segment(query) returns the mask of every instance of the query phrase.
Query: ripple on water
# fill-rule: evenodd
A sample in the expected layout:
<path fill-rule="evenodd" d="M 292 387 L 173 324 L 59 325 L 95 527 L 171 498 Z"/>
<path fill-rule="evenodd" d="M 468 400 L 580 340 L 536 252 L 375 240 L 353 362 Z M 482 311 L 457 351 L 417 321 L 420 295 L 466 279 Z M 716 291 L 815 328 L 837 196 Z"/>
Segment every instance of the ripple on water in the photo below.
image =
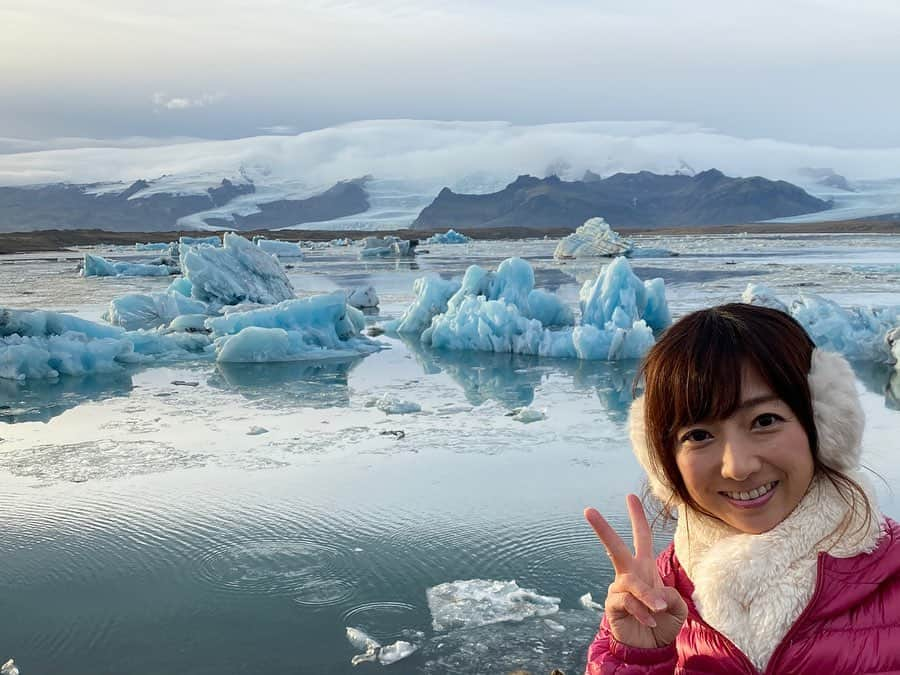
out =
<path fill-rule="evenodd" d="M 420 609 L 414 605 L 402 602 L 371 602 L 356 606 L 343 613 L 342 618 L 344 625 L 358 628 L 383 644 L 387 644 L 400 639 L 408 639 L 409 630 L 421 622 Z"/>
<path fill-rule="evenodd" d="M 201 555 L 199 569 L 201 579 L 222 591 L 241 594 L 280 596 L 292 596 L 298 604 L 322 606 L 344 602 L 351 598 L 355 590 L 352 560 L 348 560 L 349 551 L 322 542 L 293 539 L 268 538 L 227 543 L 208 549 Z"/>

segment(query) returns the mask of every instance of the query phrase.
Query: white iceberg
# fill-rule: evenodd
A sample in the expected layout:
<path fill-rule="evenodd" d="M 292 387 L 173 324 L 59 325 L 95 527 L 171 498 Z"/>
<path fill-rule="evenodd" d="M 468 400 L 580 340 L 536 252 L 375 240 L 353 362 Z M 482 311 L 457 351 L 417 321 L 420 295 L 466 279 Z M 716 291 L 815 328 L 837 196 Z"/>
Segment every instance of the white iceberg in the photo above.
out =
<path fill-rule="evenodd" d="M 19 675 L 19 669 L 15 664 L 13 659 L 8 659 L 0 668 L 0 675 Z"/>
<path fill-rule="evenodd" d="M 604 605 L 594 601 L 592 594 L 588 592 L 579 597 L 579 604 L 586 609 L 600 611 L 604 611 Z"/>
<path fill-rule="evenodd" d="M 434 631 L 442 632 L 458 629 L 467 629 L 494 623 L 509 621 L 520 621 L 533 616 L 545 617 L 559 612 L 560 598 L 541 595 L 533 591 L 520 588 L 515 581 L 504 581 L 473 579 L 445 583 L 427 589 L 426 594 Z"/>
<path fill-rule="evenodd" d="M 629 255 L 634 249 L 633 243 L 616 233 L 603 218 L 595 217 L 588 220 L 576 229 L 574 233 L 562 239 L 557 246 L 554 253 L 554 259 L 568 259 L 590 257 L 613 257 L 621 255 Z"/>
<path fill-rule="evenodd" d="M 204 244 L 217 247 L 221 247 L 223 243 L 223 239 L 216 235 L 212 235 L 214 236 L 200 237 L 183 236 L 179 238 L 179 244 L 189 246 L 194 246 Z"/>
<path fill-rule="evenodd" d="M 801 293 L 789 306 L 778 298 L 771 289 L 759 284 L 749 284 L 742 296 L 742 301 L 775 308 L 788 313 L 802 325 L 819 348 L 842 353 L 849 360 L 888 362 L 892 361 L 892 347 L 888 341 L 888 334 L 900 324 L 900 305 L 877 307 L 854 306 L 845 308 L 833 301 L 815 294 Z"/>
<path fill-rule="evenodd" d="M 359 258 L 384 257 L 409 257 L 415 255 L 415 243 L 409 240 L 404 240 L 394 236 L 389 235 L 384 237 L 374 237 L 376 236 L 365 237 L 362 242 L 362 247 L 359 253 Z"/>
<path fill-rule="evenodd" d="M 296 243 L 279 240 L 271 240 L 263 238 L 257 238 L 253 241 L 260 249 L 271 255 L 276 255 L 281 259 L 285 258 L 302 259 L 304 256 L 301 246 Z"/>
<path fill-rule="evenodd" d="M 513 258 L 503 261 L 495 274 L 473 265 L 468 269 L 456 293 L 446 301 L 446 311 L 433 315 L 430 325 L 420 334 L 422 343 L 439 349 L 472 350 L 539 355 L 547 357 L 614 360 L 641 358 L 654 343 L 653 331 L 665 328 L 671 321 L 662 278 L 643 282 L 634 275 L 626 259 L 620 257 L 604 268 L 595 280 L 586 282 L 581 290 L 581 324 L 573 327 L 573 313 L 557 296 L 533 288 L 534 278 L 532 268 L 524 260 Z M 423 285 L 416 300 L 401 319 L 402 324 L 412 312 L 419 318 L 414 325 L 421 325 L 428 314 L 424 308 L 435 309 L 436 301 L 426 305 L 423 297 L 427 289 Z"/>
<path fill-rule="evenodd" d="M 458 232 L 451 228 L 446 233 L 440 234 L 436 234 L 426 239 L 424 243 L 429 245 L 438 244 L 462 244 L 471 242 L 471 238 Z"/>
<path fill-rule="evenodd" d="M 206 244 L 191 246 L 181 245 L 181 262 L 184 276 L 191 284 L 191 294 L 193 298 L 215 305 L 231 305 L 246 301 L 263 304 L 273 304 L 292 298 L 294 294 L 293 288 L 278 260 L 242 237 L 233 233 L 225 233 L 223 247 L 219 248 Z"/>
<path fill-rule="evenodd" d="M 420 412 L 422 407 L 418 404 L 413 402 L 400 399 L 385 392 L 381 397 L 372 397 L 367 400 L 365 404 L 366 407 L 374 407 L 388 414 L 406 414 Z"/>
<path fill-rule="evenodd" d="M 81 272 L 81 276 L 86 277 L 95 276 L 99 277 L 118 276 L 168 276 L 178 272 L 177 268 L 162 264 L 147 264 L 110 261 L 100 256 L 85 253 Z"/>
<path fill-rule="evenodd" d="M 347 290 L 347 301 L 350 305 L 359 309 L 370 309 L 379 306 L 379 299 L 373 286 L 369 285 L 367 286 L 361 286 L 351 290 Z"/>
<path fill-rule="evenodd" d="M 361 311 L 348 305 L 343 291 L 301 299 L 287 300 L 276 305 L 209 319 L 205 324 L 212 332 L 215 342 L 216 360 L 220 362 L 249 363 L 284 362 L 313 359 L 346 358 L 370 353 L 380 349 L 378 343 L 360 334 L 366 323 Z"/>
<path fill-rule="evenodd" d="M 546 420 L 547 416 L 546 411 L 528 407 L 524 407 L 514 411 L 510 416 L 514 420 L 526 424 L 534 422 Z"/>
<path fill-rule="evenodd" d="M 107 310 L 103 315 L 103 319 L 114 325 L 130 330 L 155 328 L 168 324 L 180 315 L 191 314 L 203 314 L 207 312 L 206 304 L 198 300 L 194 300 L 177 293 L 132 293 L 120 296 L 111 301 Z"/>
<path fill-rule="evenodd" d="M 175 241 L 170 243 L 135 243 L 135 249 L 141 251 L 166 251 L 168 255 L 177 255 L 178 251 L 178 245 Z"/>
<path fill-rule="evenodd" d="M 385 322 L 384 327 L 388 330 L 403 334 L 421 334 L 429 325 L 434 317 L 447 311 L 447 304 L 450 298 L 459 290 L 461 285 L 459 281 L 454 279 L 446 280 L 436 275 L 416 278 L 413 287 L 416 298 L 407 308 L 399 319 Z"/>

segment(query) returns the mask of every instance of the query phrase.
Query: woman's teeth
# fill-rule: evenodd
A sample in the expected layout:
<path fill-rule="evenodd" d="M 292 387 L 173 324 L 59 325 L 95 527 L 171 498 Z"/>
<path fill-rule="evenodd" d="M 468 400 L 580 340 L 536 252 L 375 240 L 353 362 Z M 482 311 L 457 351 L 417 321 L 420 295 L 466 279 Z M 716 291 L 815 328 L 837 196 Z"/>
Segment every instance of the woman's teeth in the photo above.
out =
<path fill-rule="evenodd" d="M 740 501 L 747 501 L 759 498 L 772 490 L 776 485 L 778 481 L 774 481 L 754 489 L 748 492 L 722 492 L 728 497 L 733 500 Z"/>

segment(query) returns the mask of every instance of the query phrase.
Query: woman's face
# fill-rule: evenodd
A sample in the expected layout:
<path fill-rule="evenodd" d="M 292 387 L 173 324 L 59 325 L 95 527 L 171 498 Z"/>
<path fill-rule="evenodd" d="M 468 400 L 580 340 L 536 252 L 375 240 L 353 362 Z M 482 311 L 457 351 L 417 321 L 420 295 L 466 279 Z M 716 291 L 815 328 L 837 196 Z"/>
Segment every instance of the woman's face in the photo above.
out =
<path fill-rule="evenodd" d="M 709 420 L 679 429 L 676 437 L 676 462 L 690 495 L 701 508 L 742 532 L 757 534 L 768 531 L 787 517 L 803 498 L 813 477 L 814 465 L 806 432 L 788 405 L 781 400 L 755 370 L 745 367 L 742 374 L 741 404 L 730 417 L 718 420 Z"/>

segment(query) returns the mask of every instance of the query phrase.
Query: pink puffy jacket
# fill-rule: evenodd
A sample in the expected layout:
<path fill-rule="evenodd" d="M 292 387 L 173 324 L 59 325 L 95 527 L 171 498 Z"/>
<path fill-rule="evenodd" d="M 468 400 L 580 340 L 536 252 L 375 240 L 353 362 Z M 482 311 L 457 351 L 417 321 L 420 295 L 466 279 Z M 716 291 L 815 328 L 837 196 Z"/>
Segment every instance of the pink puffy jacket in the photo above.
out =
<path fill-rule="evenodd" d="M 900 673 L 900 525 L 887 519 L 887 532 L 874 552 L 844 559 L 834 558 L 826 554 L 819 554 L 816 588 L 808 605 L 771 656 L 765 674 L 851 674 Z M 693 585 L 676 558 L 673 544 L 657 558 L 657 565 L 664 583 L 677 589 L 687 602 L 689 613 L 674 645 L 655 649 L 632 648 L 617 642 L 610 634 L 605 619 L 589 650 L 586 675 L 740 674 L 755 675 L 759 672 L 734 644 L 703 621 L 692 601 Z"/>

